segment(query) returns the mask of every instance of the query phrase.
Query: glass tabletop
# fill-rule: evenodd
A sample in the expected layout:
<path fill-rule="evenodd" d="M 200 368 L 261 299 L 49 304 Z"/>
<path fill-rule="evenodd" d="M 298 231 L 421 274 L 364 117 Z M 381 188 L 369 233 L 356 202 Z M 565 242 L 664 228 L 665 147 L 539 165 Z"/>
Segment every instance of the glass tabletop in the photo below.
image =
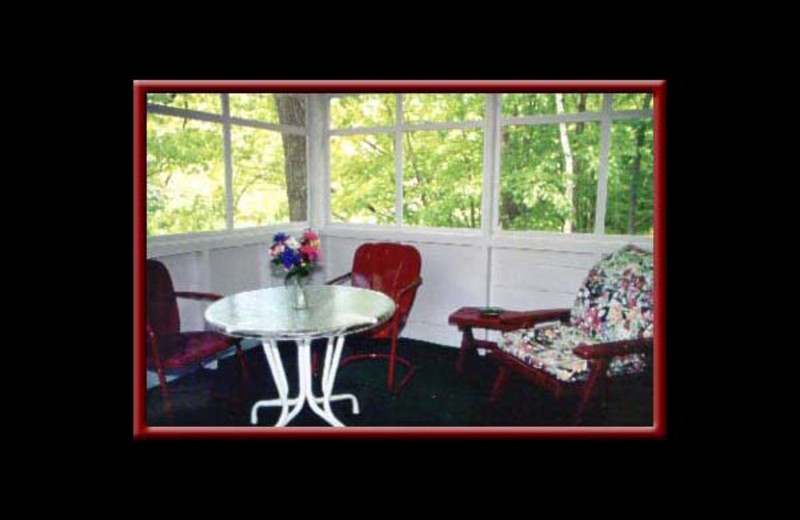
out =
<path fill-rule="evenodd" d="M 205 318 L 212 328 L 228 335 L 247 338 L 259 338 L 286 339 L 309 338 L 356 333 L 379 325 L 391 318 L 395 310 L 395 305 L 392 299 L 380 292 L 353 287 L 352 286 L 307 286 L 306 291 L 309 309 L 297 310 L 292 307 L 293 291 L 284 287 L 276 287 L 234 294 L 217 301 L 206 309 Z"/>

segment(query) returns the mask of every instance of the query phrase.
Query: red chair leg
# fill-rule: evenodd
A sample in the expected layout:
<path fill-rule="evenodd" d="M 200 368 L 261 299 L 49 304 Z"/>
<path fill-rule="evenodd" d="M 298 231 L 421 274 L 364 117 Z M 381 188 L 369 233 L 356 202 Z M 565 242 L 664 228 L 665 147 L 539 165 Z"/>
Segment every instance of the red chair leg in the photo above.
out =
<path fill-rule="evenodd" d="M 378 359 L 383 360 L 390 360 L 391 358 L 390 354 L 370 353 L 365 353 L 363 354 L 359 354 L 351 355 L 341 359 L 339 366 L 343 367 L 352 362 L 364 360 L 374 360 Z M 397 386 L 396 388 L 389 388 L 390 391 L 399 392 L 409 381 L 416 371 L 417 367 L 405 358 L 399 356 L 395 356 L 394 363 L 403 365 L 408 368 L 406 375 Z"/>
<path fill-rule="evenodd" d="M 390 353 L 388 354 L 371 352 L 367 353 L 351 355 L 341 359 L 339 366 L 342 367 L 354 361 L 364 360 L 387 359 L 389 363 L 389 368 L 387 382 L 387 387 L 389 391 L 397 393 L 407 384 L 416 372 L 417 367 L 408 360 L 402 357 L 397 355 L 397 336 L 393 335 L 390 340 Z M 395 364 L 401 364 L 407 368 L 406 374 L 396 387 L 394 383 L 395 375 Z"/>
<path fill-rule="evenodd" d="M 168 420 L 172 421 L 173 419 L 171 402 L 168 391 L 166 378 L 163 370 L 159 369 L 158 371 L 158 375 L 162 397 L 163 407 L 165 413 Z"/>
<path fill-rule="evenodd" d="M 249 382 L 248 373 L 244 359 L 243 350 L 242 352 L 241 344 L 237 343 L 236 346 L 236 354 L 239 362 L 241 373 L 242 399 L 245 400 L 247 397 L 247 390 L 249 386 Z"/>
<path fill-rule="evenodd" d="M 388 382 L 387 383 L 388 389 L 391 390 L 394 388 L 394 373 L 395 367 L 396 353 L 397 337 L 393 336 L 391 339 L 391 346 L 389 360 Z"/>
<path fill-rule="evenodd" d="M 495 403 L 502 393 L 506 386 L 508 377 L 508 369 L 504 366 L 500 366 L 498 372 L 498 374 L 495 380 L 490 396 L 490 402 Z"/>
<path fill-rule="evenodd" d="M 584 385 L 583 391 L 577 412 L 574 417 L 573 424 L 577 426 L 582 422 L 585 410 L 592 398 L 598 383 L 605 378 L 605 373 L 608 367 L 609 360 L 605 359 L 598 360 L 590 360 L 589 363 L 590 368 L 589 375 Z"/>

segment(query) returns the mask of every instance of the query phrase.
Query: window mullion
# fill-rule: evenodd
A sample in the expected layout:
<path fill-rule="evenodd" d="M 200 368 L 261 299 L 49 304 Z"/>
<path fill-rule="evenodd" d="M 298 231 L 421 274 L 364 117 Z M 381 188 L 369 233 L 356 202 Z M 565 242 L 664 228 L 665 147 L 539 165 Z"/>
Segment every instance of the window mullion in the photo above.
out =
<path fill-rule="evenodd" d="M 222 114 L 223 136 L 223 144 L 225 177 L 226 209 L 226 227 L 229 231 L 234 228 L 233 200 L 233 175 L 231 141 L 231 130 L 229 104 L 229 95 L 224 93 L 221 96 Z"/>
<path fill-rule="evenodd" d="M 331 148 L 330 143 L 331 137 L 330 126 L 330 107 L 331 97 L 326 95 L 320 95 L 322 96 L 320 105 L 322 109 L 321 120 L 323 121 L 322 138 L 323 176 L 324 174 L 324 193 L 323 197 L 324 203 L 324 217 L 323 222 L 326 227 L 332 222 L 331 213 L 331 179 L 330 162 Z"/>
<path fill-rule="evenodd" d="M 605 231 L 605 222 L 607 195 L 607 190 L 609 159 L 611 121 L 612 94 L 604 94 L 603 99 L 603 105 L 599 151 L 599 159 L 596 203 L 595 220 L 595 226 L 594 231 L 596 235 L 603 235 Z"/>
<path fill-rule="evenodd" d="M 403 132 L 402 128 L 403 124 L 403 103 L 402 94 L 396 94 L 396 101 L 395 136 L 395 181 L 396 185 L 395 208 L 395 220 L 398 227 L 403 227 Z"/>

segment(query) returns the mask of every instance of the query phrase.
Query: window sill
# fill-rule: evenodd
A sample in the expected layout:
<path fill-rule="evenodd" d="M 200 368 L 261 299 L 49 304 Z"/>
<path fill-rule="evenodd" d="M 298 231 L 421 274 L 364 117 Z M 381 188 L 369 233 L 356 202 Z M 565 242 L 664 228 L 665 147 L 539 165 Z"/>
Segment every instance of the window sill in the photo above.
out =
<path fill-rule="evenodd" d="M 223 231 L 146 237 L 146 258 L 159 257 L 216 249 L 228 248 L 260 243 L 271 243 L 272 236 L 279 231 L 293 233 L 300 232 L 308 227 L 308 222 L 295 222 L 283 224 L 235 230 L 227 230 Z"/>
<path fill-rule="evenodd" d="M 654 239 L 649 236 L 575 234 L 527 231 L 498 231 L 491 235 L 485 235 L 481 229 L 434 228 L 367 225 L 330 224 L 318 230 L 322 238 L 331 237 L 348 239 L 382 241 L 400 241 L 448 245 L 551 250 L 589 253 L 628 243 L 652 250 Z M 147 258 L 158 257 L 263 243 L 269 244 L 276 232 L 300 233 L 309 226 L 306 222 L 284 224 L 239 230 L 147 237 Z"/>
<path fill-rule="evenodd" d="M 535 249 L 584 253 L 593 253 L 629 243 L 651 250 L 655 239 L 651 236 L 577 234 L 565 234 L 556 232 L 534 231 L 496 231 L 490 235 L 485 235 L 481 229 L 433 228 L 340 224 L 330 224 L 319 230 L 322 237 L 331 237 L 362 240 L 373 240 L 402 241 L 449 245 L 478 246 L 497 248 L 508 248 Z"/>

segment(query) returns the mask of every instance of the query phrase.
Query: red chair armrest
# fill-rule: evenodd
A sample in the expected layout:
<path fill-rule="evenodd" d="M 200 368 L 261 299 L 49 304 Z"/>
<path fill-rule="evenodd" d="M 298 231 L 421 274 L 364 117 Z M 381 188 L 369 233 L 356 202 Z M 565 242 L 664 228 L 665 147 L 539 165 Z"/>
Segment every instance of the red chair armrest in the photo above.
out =
<path fill-rule="evenodd" d="M 635 353 L 643 353 L 648 351 L 652 348 L 653 338 L 644 338 L 640 339 L 629 340 L 593 345 L 580 345 L 573 349 L 573 353 L 578 356 L 585 359 L 591 359 L 606 358 Z"/>
<path fill-rule="evenodd" d="M 408 291 L 412 289 L 421 285 L 423 280 L 421 279 L 423 278 L 417 278 L 417 279 L 413 281 L 413 282 L 402 288 L 397 292 L 397 300 L 403 294 Z"/>
<path fill-rule="evenodd" d="M 325 283 L 327 285 L 337 284 L 338 283 L 346 279 L 351 277 L 352 273 L 348 272 Z"/>
<path fill-rule="evenodd" d="M 146 325 L 146 330 L 148 343 L 153 344 L 158 340 L 156 340 L 156 336 L 148 322 Z"/>
<path fill-rule="evenodd" d="M 499 316 L 500 321 L 504 324 L 517 326 L 520 328 L 531 327 L 538 323 L 557 320 L 564 321 L 569 319 L 571 310 L 567 308 L 563 309 L 550 309 L 524 312 L 508 311 L 503 312 Z"/>
<path fill-rule="evenodd" d="M 146 342 L 149 349 L 151 355 L 155 361 L 157 366 L 161 366 L 160 357 L 158 350 L 158 343 L 157 336 L 150 326 L 148 321 L 146 325 Z"/>
<path fill-rule="evenodd" d="M 223 298 L 223 296 L 218 294 L 211 293 L 191 292 L 175 292 L 176 297 L 180 297 L 190 299 L 215 301 Z"/>

